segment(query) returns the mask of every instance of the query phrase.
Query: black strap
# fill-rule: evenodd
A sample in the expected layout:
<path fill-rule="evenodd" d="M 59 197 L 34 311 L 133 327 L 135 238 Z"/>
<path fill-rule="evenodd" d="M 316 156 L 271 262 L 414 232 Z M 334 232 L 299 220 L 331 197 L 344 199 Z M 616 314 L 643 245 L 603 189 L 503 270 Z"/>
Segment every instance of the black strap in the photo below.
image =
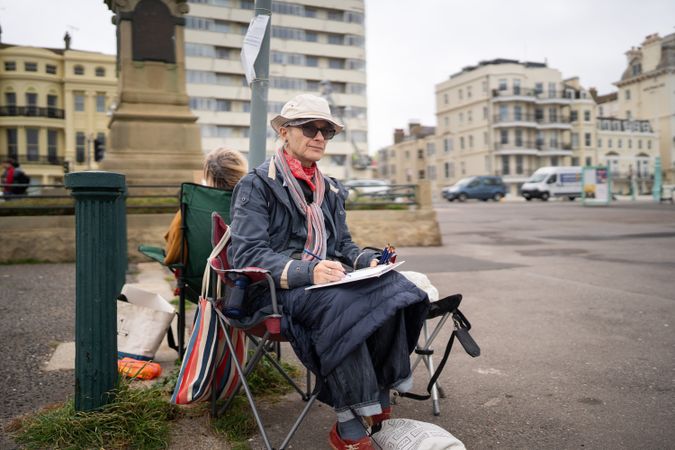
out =
<path fill-rule="evenodd" d="M 438 377 L 442 371 L 446 363 L 454 342 L 456 332 L 453 329 L 453 331 L 446 346 L 445 352 L 440 364 L 432 376 L 427 386 L 427 394 L 423 395 L 413 393 L 409 392 L 399 393 L 400 396 L 422 401 L 431 398 L 431 391 L 432 387 L 435 383 Z"/>
<path fill-rule="evenodd" d="M 480 349 L 469 335 L 468 330 L 472 327 L 465 316 L 457 309 L 453 312 L 453 320 L 455 328 L 451 334 L 445 349 L 443 357 L 439 365 L 436 369 L 429 382 L 426 389 L 428 393 L 423 395 L 407 392 L 399 394 L 400 396 L 422 401 L 430 398 L 432 388 L 443 370 L 453 346 L 456 335 L 459 336 L 460 331 L 462 335 L 460 342 L 470 356 L 475 357 L 480 355 Z M 475 346 L 470 352 L 468 346 L 461 342 L 466 340 L 466 335 Z"/>
<path fill-rule="evenodd" d="M 178 352 L 180 352 L 180 351 L 176 342 L 175 339 L 171 326 L 170 325 L 167 331 L 167 340 L 168 346 Z"/>

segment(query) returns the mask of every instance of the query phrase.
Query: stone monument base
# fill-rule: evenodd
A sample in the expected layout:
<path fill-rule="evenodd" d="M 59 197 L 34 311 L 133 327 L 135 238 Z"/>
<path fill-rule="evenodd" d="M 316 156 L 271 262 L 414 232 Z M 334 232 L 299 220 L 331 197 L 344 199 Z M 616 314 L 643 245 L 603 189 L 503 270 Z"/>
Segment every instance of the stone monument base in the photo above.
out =
<path fill-rule="evenodd" d="M 128 186 L 162 184 L 177 185 L 183 182 L 192 182 L 194 172 L 202 169 L 204 156 L 200 146 L 200 130 L 196 123 L 180 123 L 145 121 L 133 121 L 115 120 L 111 125 L 111 143 L 112 151 L 106 152 L 106 156 L 100 165 L 100 169 L 125 174 Z"/>

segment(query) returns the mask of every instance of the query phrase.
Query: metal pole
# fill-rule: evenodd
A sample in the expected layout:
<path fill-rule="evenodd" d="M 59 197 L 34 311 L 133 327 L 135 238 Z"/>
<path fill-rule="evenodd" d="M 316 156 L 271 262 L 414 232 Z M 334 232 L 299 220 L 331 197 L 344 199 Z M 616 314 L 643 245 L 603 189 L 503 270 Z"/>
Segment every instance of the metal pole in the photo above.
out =
<path fill-rule="evenodd" d="M 268 15 L 270 16 L 260 50 L 255 62 L 254 66 L 256 77 L 251 84 L 251 105 L 250 128 L 250 138 L 248 159 L 249 167 L 254 168 L 264 162 L 266 154 L 267 106 L 268 100 L 269 76 L 270 35 L 271 19 L 271 0 L 255 0 L 255 15 Z"/>
<path fill-rule="evenodd" d="M 122 222 L 126 217 L 120 217 L 123 210 L 118 203 L 125 190 L 125 177 L 121 174 L 97 171 L 69 173 L 65 178 L 65 184 L 75 199 L 76 251 L 76 317 L 75 332 L 76 346 L 75 369 L 75 407 L 77 411 L 87 411 L 99 408 L 113 399 L 111 393 L 116 384 L 117 376 L 117 341 L 116 298 L 119 292 L 121 264 L 119 259 Z"/>

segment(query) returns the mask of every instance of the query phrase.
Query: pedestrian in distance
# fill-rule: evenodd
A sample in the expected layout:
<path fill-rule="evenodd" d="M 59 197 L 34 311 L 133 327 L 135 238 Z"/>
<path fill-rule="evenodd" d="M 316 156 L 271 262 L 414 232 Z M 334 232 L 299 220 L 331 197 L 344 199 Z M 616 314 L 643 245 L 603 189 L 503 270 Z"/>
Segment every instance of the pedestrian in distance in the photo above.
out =
<path fill-rule="evenodd" d="M 379 264 L 380 253 L 372 250 L 361 250 L 353 241 L 346 222 L 345 202 L 348 192 L 339 181 L 323 175 L 317 164 L 325 154 L 328 141 L 343 130 L 343 125 L 333 116 L 326 99 L 302 93 L 286 103 L 270 124 L 282 142 L 269 159 L 246 175 L 235 188 L 231 208 L 231 241 L 228 258 L 234 268 L 257 267 L 269 270 L 276 286 L 277 297 L 282 309 L 282 334 L 288 339 L 301 362 L 316 375 L 320 388 L 319 400 L 334 408 L 338 420 L 329 433 L 329 443 L 333 449 L 357 448 L 361 450 L 373 448 L 373 443 L 367 433 L 366 424 L 377 425 L 391 416 L 390 389 L 407 392 L 412 386 L 410 355 L 414 349 L 429 306 L 428 296 L 396 271 L 391 271 L 378 278 L 308 290 L 308 286 L 340 281 L 348 270 L 363 268 Z M 270 308 L 270 293 L 260 290 L 246 297 L 245 312 L 250 316 Z"/>

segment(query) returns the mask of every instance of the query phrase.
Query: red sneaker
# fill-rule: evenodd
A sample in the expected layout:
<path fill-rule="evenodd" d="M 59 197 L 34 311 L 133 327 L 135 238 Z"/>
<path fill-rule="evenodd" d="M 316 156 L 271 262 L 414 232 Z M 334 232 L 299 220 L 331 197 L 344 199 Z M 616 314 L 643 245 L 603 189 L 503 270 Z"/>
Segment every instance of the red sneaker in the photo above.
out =
<path fill-rule="evenodd" d="M 335 423 L 329 434 L 329 443 L 332 449 L 337 450 L 375 450 L 373 446 L 372 441 L 368 436 L 358 440 L 352 440 L 342 439 L 339 435 L 337 429 L 337 423 Z"/>
<path fill-rule="evenodd" d="M 392 409 L 390 405 L 389 407 L 382 408 L 382 412 L 373 416 L 365 417 L 366 422 L 370 427 L 372 433 L 376 433 L 380 431 L 382 426 L 381 423 L 385 420 L 387 420 L 391 418 Z"/>

